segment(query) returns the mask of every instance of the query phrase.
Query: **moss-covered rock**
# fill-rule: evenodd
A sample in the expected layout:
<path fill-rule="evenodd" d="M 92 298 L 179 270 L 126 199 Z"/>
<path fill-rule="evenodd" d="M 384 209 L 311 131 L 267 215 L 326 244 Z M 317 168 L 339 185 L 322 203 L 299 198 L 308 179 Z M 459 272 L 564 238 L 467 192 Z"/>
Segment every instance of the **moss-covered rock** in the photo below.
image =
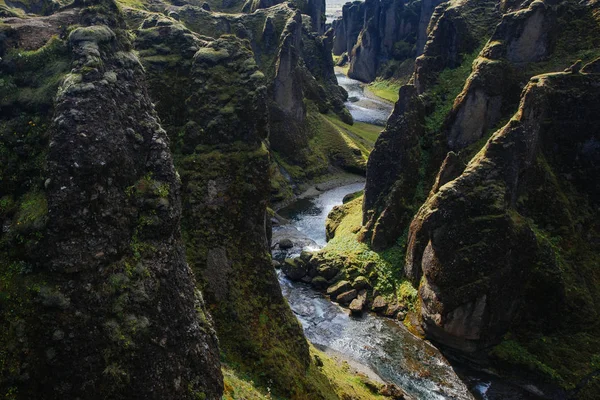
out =
<path fill-rule="evenodd" d="M 2 59 L 3 78 L 22 91 L 2 98 L 11 102 L 2 105 L 0 139 L 3 162 L 0 177 L 3 188 L 0 216 L 3 228 L 0 238 L 0 389 L 2 398 L 29 399 L 166 397 L 220 399 L 222 386 L 217 339 L 186 259 L 179 229 L 181 210 L 179 184 L 166 138 L 144 85 L 144 72 L 124 34 L 119 10 L 112 1 L 99 1 L 77 5 L 79 27 L 70 34 L 54 38 L 40 50 L 18 50 Z M 47 95 L 38 97 L 39 107 L 25 101 L 22 92 L 42 87 Z M 16 43 L 27 40 L 25 35 L 37 32 L 17 27 Z M 41 22 L 31 17 L 31 25 Z"/>
<path fill-rule="evenodd" d="M 597 212 L 596 184 L 592 180 L 596 173 L 597 151 L 589 149 L 583 144 L 596 140 L 598 105 L 598 80 L 594 75 L 550 74 L 533 78 L 526 89 L 518 112 L 506 126 L 494 134 L 483 149 L 474 157 L 460 177 L 442 186 L 423 206 L 411 224 L 406 272 L 419 287 L 423 327 L 428 336 L 446 345 L 468 352 L 477 351 L 499 342 L 508 329 L 512 330 L 535 359 L 530 368 L 549 379 L 571 388 L 590 370 L 589 359 L 599 347 L 595 340 L 575 358 L 544 354 L 544 346 L 534 345 L 526 339 L 533 332 L 551 337 L 561 337 L 562 346 L 570 347 L 570 335 L 594 336 L 597 328 L 592 323 L 598 312 L 592 299 L 598 295 L 595 284 L 581 288 L 579 281 L 597 282 L 597 272 L 590 257 L 597 251 L 595 243 Z M 513 353 L 498 350 L 498 356 L 508 361 Z"/>

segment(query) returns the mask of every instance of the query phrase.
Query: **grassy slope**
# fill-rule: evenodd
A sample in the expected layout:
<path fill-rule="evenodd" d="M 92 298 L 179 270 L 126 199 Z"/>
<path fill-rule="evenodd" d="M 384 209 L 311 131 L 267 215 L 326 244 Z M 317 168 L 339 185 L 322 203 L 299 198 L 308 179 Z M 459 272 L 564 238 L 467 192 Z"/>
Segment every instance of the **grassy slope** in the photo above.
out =
<path fill-rule="evenodd" d="M 303 182 L 326 178 L 331 165 L 348 172 L 363 174 L 365 170 L 368 157 L 382 128 L 377 126 L 358 122 L 353 125 L 344 124 L 335 114 L 321 114 L 315 110 L 310 110 L 307 116 L 307 123 L 311 132 L 312 136 L 309 142 L 310 149 L 309 156 L 309 161 L 306 166 L 290 165 L 275 153 L 274 156 L 296 182 Z"/>
<path fill-rule="evenodd" d="M 370 381 L 364 376 L 351 370 L 347 363 L 331 357 L 311 346 L 310 352 L 312 358 L 321 362 L 322 366 L 311 365 L 307 373 L 308 377 L 319 387 L 328 389 L 330 395 L 327 399 L 381 400 L 386 398 L 371 390 L 376 389 L 379 385 Z M 225 388 L 223 400 L 257 400 L 278 399 L 271 392 L 269 388 L 260 388 L 249 378 L 238 373 L 230 366 L 224 365 L 223 370 Z"/>
<path fill-rule="evenodd" d="M 378 79 L 370 84 L 365 88 L 376 96 L 388 101 L 395 103 L 399 98 L 399 91 L 401 84 L 399 81 L 391 80 Z"/>
<path fill-rule="evenodd" d="M 343 206 L 344 215 L 335 231 L 335 235 L 321 252 L 325 260 L 335 261 L 331 264 L 341 264 L 346 266 L 344 272 L 347 276 L 346 278 L 352 280 L 359 276 L 366 276 L 380 293 L 390 300 L 395 299 L 413 309 L 418 292 L 403 277 L 404 259 L 406 236 L 401 237 L 395 246 L 380 252 L 375 252 L 366 244 L 358 241 L 357 237 L 362 225 L 362 196 L 349 202 Z"/>

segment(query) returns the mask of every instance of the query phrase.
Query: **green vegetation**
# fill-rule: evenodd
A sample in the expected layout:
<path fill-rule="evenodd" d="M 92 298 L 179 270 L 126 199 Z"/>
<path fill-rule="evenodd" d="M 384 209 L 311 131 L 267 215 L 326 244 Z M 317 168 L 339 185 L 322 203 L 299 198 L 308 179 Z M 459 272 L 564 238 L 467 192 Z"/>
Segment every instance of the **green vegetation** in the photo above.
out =
<path fill-rule="evenodd" d="M 360 276 L 368 277 L 374 288 L 390 300 L 397 300 L 409 308 L 413 310 L 417 296 L 417 292 L 408 281 L 404 279 L 404 259 L 407 233 L 397 240 L 397 244 L 381 252 L 375 252 L 367 244 L 357 241 L 362 224 L 362 196 L 341 206 L 342 216 L 335 231 L 335 235 L 320 252 L 321 257 L 327 262 L 337 265 L 343 265 L 344 279 L 353 280 Z"/>
<path fill-rule="evenodd" d="M 390 102 L 394 103 L 398 100 L 399 96 L 399 90 L 401 86 L 400 82 L 393 80 L 385 80 L 378 78 L 377 80 L 371 83 L 367 86 L 367 90 L 371 91 L 375 95 Z"/>
<path fill-rule="evenodd" d="M 430 108 L 434 110 L 431 114 L 426 117 L 426 127 L 428 132 L 435 133 L 439 132 L 454 103 L 455 99 L 461 92 L 472 70 L 472 64 L 483 47 L 483 45 L 470 54 L 464 55 L 461 63 L 459 67 L 451 69 L 451 68 L 444 69 L 438 76 L 436 85 L 427 91 L 425 95 Z"/>
<path fill-rule="evenodd" d="M 353 371 L 347 362 L 333 358 L 310 345 L 311 364 L 306 373 L 308 380 L 314 384 L 312 398 L 327 400 L 348 399 L 363 400 L 382 400 L 387 398 L 377 393 L 381 384 L 372 381 L 364 375 Z M 269 386 L 264 387 L 256 384 L 250 377 L 239 372 L 229 365 L 225 364 L 222 369 L 224 377 L 224 391 L 223 400 L 251 400 L 284 399 L 275 395 Z M 292 397 L 299 399 L 304 397 Z"/>
<path fill-rule="evenodd" d="M 292 165 L 274 152 L 274 156 L 277 161 L 291 176 L 297 182 L 306 182 L 327 174 L 330 164 L 351 173 L 364 174 L 368 157 L 380 132 L 381 127 L 363 123 L 346 124 L 333 114 L 322 114 L 315 110 L 310 110 L 307 116 L 307 126 L 310 133 L 308 159 L 305 165 Z"/>

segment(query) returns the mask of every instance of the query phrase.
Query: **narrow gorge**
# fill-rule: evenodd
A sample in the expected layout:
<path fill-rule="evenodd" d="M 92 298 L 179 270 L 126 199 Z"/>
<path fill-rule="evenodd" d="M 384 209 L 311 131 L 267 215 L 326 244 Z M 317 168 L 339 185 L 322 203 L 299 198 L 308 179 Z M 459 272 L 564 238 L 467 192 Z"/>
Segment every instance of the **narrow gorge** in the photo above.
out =
<path fill-rule="evenodd" d="M 0 399 L 100 399 L 340 399 L 600 399 L 600 123 L 600 0 L 289 0 L 0 0 Z"/>

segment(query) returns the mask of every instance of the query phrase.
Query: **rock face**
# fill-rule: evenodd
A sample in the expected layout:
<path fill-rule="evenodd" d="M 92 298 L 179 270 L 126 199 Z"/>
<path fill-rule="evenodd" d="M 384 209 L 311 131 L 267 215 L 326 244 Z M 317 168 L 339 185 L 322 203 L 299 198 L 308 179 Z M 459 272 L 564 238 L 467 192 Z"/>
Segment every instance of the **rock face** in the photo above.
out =
<path fill-rule="evenodd" d="M 402 88 L 396 107 L 369 160 L 363 208 L 363 226 L 358 237 L 373 250 L 406 251 L 405 271 L 398 279 L 410 279 L 419 299 L 407 317 L 412 328 L 444 346 L 470 356 L 492 355 L 491 362 L 500 359 L 506 365 L 525 365 L 520 355 L 526 354 L 528 368 L 562 385 L 576 385 L 588 374 L 591 355 L 600 348 L 596 328 L 588 323 L 597 315 L 597 273 L 591 265 L 597 264 L 597 182 L 592 182 L 598 163 L 597 95 L 599 46 L 598 2 L 498 2 L 452 1 L 438 5 L 432 17 L 424 54 L 417 59 L 411 84 Z M 333 215 L 330 239 L 345 219 Z M 576 337 L 591 341 L 590 350 L 580 351 L 582 344 Z M 550 346 L 530 337 L 532 332 L 543 335 Z M 581 290 L 576 288 L 582 281 L 595 282 Z M 576 359 L 564 355 L 573 350 L 582 356 Z M 589 393 L 594 393 L 593 384 L 585 383 Z"/>
<path fill-rule="evenodd" d="M 402 0 L 389 1 L 367 0 L 364 4 L 364 23 L 356 43 L 352 48 L 348 49 L 350 64 L 348 75 L 352 78 L 367 82 L 375 79 L 379 65 L 382 60 L 396 59 L 401 60 L 414 57 L 414 46 L 417 39 L 417 30 L 419 14 L 416 10 L 419 4 L 406 2 Z"/>
<path fill-rule="evenodd" d="M 158 107 L 159 113 L 170 123 L 165 126 L 175 145 L 176 164 L 181 175 L 183 191 L 183 231 L 189 262 L 199 278 L 214 319 L 221 346 L 228 361 L 237 363 L 246 373 L 256 373 L 255 365 L 259 363 L 273 390 L 286 396 L 297 390 L 298 381 L 286 371 L 304 371 L 310 363 L 308 347 L 300 326 L 283 298 L 270 259 L 267 206 L 270 184 L 269 166 L 271 161 L 266 142 L 269 132 L 267 79 L 258 67 L 250 42 L 232 35 L 222 35 L 219 39 L 207 41 L 177 22 L 163 17 L 149 16 L 138 31 L 136 45 L 150 78 L 151 94 L 156 98 L 173 99 L 174 104 L 163 100 Z M 166 50 L 170 49 L 170 65 L 166 66 L 155 54 Z M 286 360 L 272 358 L 273 351 L 286 353 Z M 165 72 L 176 76 L 167 81 L 170 87 L 165 88 Z M 178 118 L 172 118 L 173 108 L 179 108 Z M 182 111 L 178 99 L 187 99 Z"/>
<path fill-rule="evenodd" d="M 571 264 L 567 256 L 562 267 L 552 255 L 559 249 L 552 249 L 548 238 L 561 233 L 574 238 L 588 235 L 597 220 L 598 184 L 594 177 L 598 172 L 598 115 L 600 111 L 599 76 L 555 74 L 535 77 L 526 88 L 518 112 L 508 124 L 494 135 L 458 178 L 445 185 L 425 203 L 411 224 L 407 256 L 406 273 L 416 284 L 420 283 L 421 314 L 427 335 L 447 345 L 466 351 L 473 351 L 498 341 L 515 319 L 526 325 L 544 326 L 549 332 L 561 325 L 553 316 L 565 312 L 579 296 L 570 291 L 573 269 L 584 275 L 591 272 L 585 264 Z M 587 304 L 570 322 L 582 326 L 598 315 L 593 305 Z M 578 213 L 585 227 L 579 233 L 574 231 L 573 213 Z M 585 210 L 574 211 L 565 194 L 572 199 L 578 198 Z M 555 174 L 570 177 L 564 181 L 546 181 Z M 596 244 L 590 243 L 585 251 L 597 251 Z M 540 213 L 539 201 L 546 202 L 545 212 Z M 554 115 L 561 115 L 559 122 L 548 118 Z M 596 296 L 593 288 L 589 295 Z"/>
<path fill-rule="evenodd" d="M 416 48 L 416 53 L 418 57 L 423 53 L 428 37 L 429 33 L 428 29 L 430 25 L 430 21 L 434 11 L 437 6 L 443 2 L 442 0 L 421 0 L 421 11 L 418 26 Z"/>
<path fill-rule="evenodd" d="M 342 9 L 342 17 L 334 21 L 332 25 L 334 30 L 333 49 L 333 54 L 340 55 L 345 52 L 350 52 L 354 46 L 363 27 L 364 21 L 364 2 L 359 1 L 345 3 Z"/>
<path fill-rule="evenodd" d="M 274 101 L 286 116 L 300 123 L 304 121 L 306 110 L 303 103 L 302 78 L 300 68 L 298 64 L 301 56 L 302 34 L 302 17 L 300 12 L 296 12 L 293 18 L 289 19 L 283 32 L 279 52 L 277 59 L 276 72 L 274 82 Z M 293 148 L 297 148 L 298 143 L 292 143 Z"/>
<path fill-rule="evenodd" d="M 144 84 L 144 70 L 124 36 L 119 8 L 111 1 L 86 2 L 89 7 L 77 8 L 79 26 L 64 39 L 54 38 L 41 49 L 18 58 L 3 54 L 1 67 L 5 77 L 11 77 L 16 92 L 3 87 L 2 121 L 3 171 L 2 224 L 4 228 L 0 238 L 1 282 L 1 391 L 19 399 L 110 398 L 221 398 L 223 388 L 216 335 L 186 259 L 180 232 L 180 183 L 174 168 L 166 133 L 162 128 Z M 46 84 L 33 106 L 23 96 L 23 90 L 33 90 Z M 43 72 L 49 58 L 57 63 L 52 71 Z M 12 134 L 21 135 L 26 141 L 10 141 Z M 28 39 L 17 31 L 17 43 Z M 20 80 L 23 75 L 36 76 L 36 80 Z"/>
<path fill-rule="evenodd" d="M 418 181 L 418 172 L 421 154 L 418 149 L 418 140 L 424 133 L 421 123 L 424 112 L 421 100 L 418 98 L 416 88 L 410 84 L 401 88 L 399 97 L 403 101 L 398 101 L 384 131 L 380 135 L 368 161 L 367 176 L 363 206 L 363 241 L 370 242 L 374 249 L 383 249 L 392 245 L 396 238 L 400 236 L 404 227 L 408 225 L 411 215 L 409 206 L 414 196 Z"/>
<path fill-rule="evenodd" d="M 436 0 L 421 1 L 391 0 L 368 0 L 364 2 L 345 3 L 342 10 L 342 17 L 332 23 L 334 31 L 333 54 L 340 55 L 346 52 L 349 58 L 349 77 L 367 82 L 374 80 L 381 64 L 391 60 L 401 61 L 412 58 L 422 53 L 427 35 L 426 29 L 435 7 L 442 1 Z"/>
<path fill-rule="evenodd" d="M 454 150 L 463 148 L 478 140 L 506 114 L 505 109 L 510 105 L 515 104 L 521 89 L 517 79 L 519 69 L 530 63 L 545 60 L 552 52 L 552 39 L 551 34 L 556 28 L 556 11 L 541 1 L 535 1 L 526 9 L 506 14 L 474 65 L 473 70 L 462 93 L 458 96 L 448 123 L 449 129 L 447 136 L 448 146 Z"/>

